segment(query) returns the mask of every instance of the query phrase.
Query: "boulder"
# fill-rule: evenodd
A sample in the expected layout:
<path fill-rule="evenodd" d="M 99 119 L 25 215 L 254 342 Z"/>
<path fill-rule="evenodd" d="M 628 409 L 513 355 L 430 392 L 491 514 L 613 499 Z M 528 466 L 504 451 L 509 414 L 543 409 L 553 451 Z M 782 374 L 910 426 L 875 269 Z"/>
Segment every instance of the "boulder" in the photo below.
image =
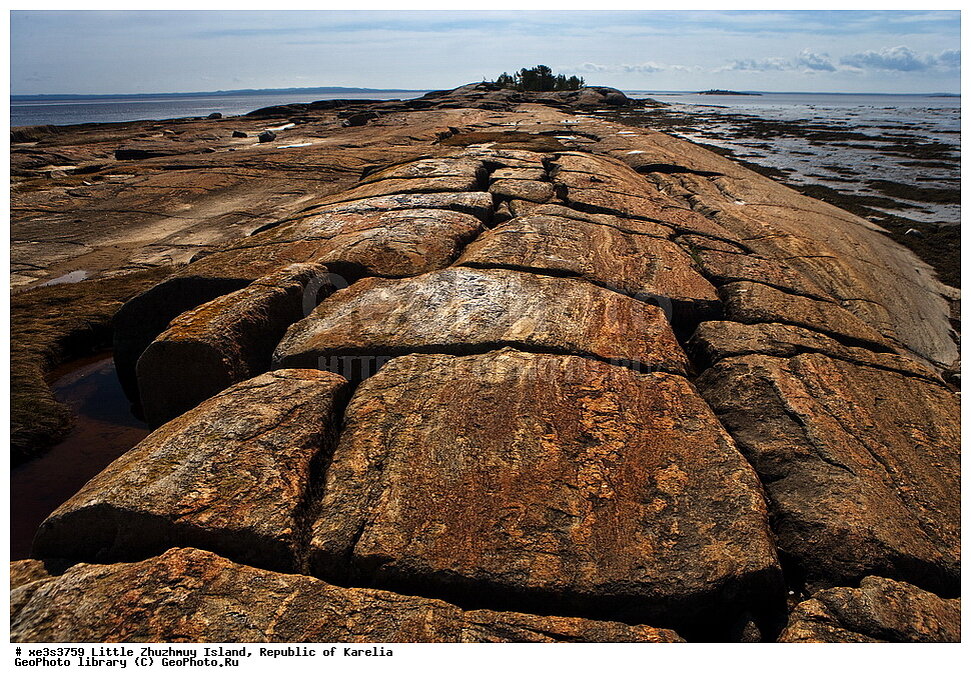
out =
<path fill-rule="evenodd" d="M 46 519 L 35 535 L 33 553 L 38 558 L 66 558 L 97 562 L 113 562 L 137 559 L 174 547 L 189 545 L 213 550 L 244 563 L 286 571 L 296 568 L 302 511 L 317 458 L 336 437 L 335 417 L 347 382 L 338 376 L 313 370 L 287 370 L 264 374 L 233 386 L 153 432 L 130 451 L 112 463 Z"/>
<path fill-rule="evenodd" d="M 695 384 L 760 475 L 769 497 L 780 550 L 790 559 L 790 581 L 804 581 L 811 589 L 854 584 L 871 573 L 891 577 L 949 596 L 958 594 L 960 567 L 959 542 L 960 508 L 958 500 L 960 429 L 958 398 L 940 383 L 805 352 L 792 358 L 752 355 L 726 358 L 705 372 Z"/>
<path fill-rule="evenodd" d="M 265 130 L 258 135 L 258 141 L 261 143 L 271 142 L 277 139 L 277 135 L 275 131 Z"/>
<path fill-rule="evenodd" d="M 584 619 L 482 610 L 465 611 L 442 601 L 361 588 L 341 588 L 307 576 L 277 573 L 234 563 L 210 552 L 189 548 L 169 550 L 160 556 L 138 562 L 112 565 L 78 564 L 60 576 L 15 590 L 12 599 L 11 640 L 15 642 L 166 642 L 379 643 L 432 642 L 681 642 L 679 635 L 669 630 Z"/>
<path fill-rule="evenodd" d="M 345 371 L 363 365 L 362 372 L 393 356 L 419 352 L 469 354 L 509 345 L 533 351 L 572 354 L 605 360 L 645 370 L 663 370 L 684 374 L 688 363 L 661 308 L 579 280 L 505 270 L 482 270 L 462 267 L 442 270 L 403 280 L 370 278 L 360 281 L 328 298 L 308 317 L 292 326 L 274 353 L 274 367 L 317 367 Z"/>
<path fill-rule="evenodd" d="M 233 130 L 232 133 L 231 137 L 236 138 L 245 138 L 249 135 L 245 132 L 237 130 Z"/>
<path fill-rule="evenodd" d="M 345 429 L 332 462 L 311 543 L 311 567 L 317 575 L 453 599 L 591 615 L 688 629 L 718 631 L 745 613 L 760 614 L 781 604 L 780 574 L 758 479 L 708 408 L 685 379 L 661 373 L 645 374 L 578 357 L 526 353 L 508 348 L 477 356 L 412 355 L 392 360 L 357 390 L 346 413 Z"/>
<path fill-rule="evenodd" d="M 215 299 L 177 317 L 159 337 L 154 340 L 140 357 L 136 366 L 140 399 L 145 419 L 153 429 L 158 427 L 232 385 L 269 370 L 272 352 L 289 326 L 311 311 L 334 288 L 326 268 L 316 264 L 294 264 L 255 281 L 250 285 Z"/>
<path fill-rule="evenodd" d="M 681 248 L 669 241 L 632 233 L 625 233 L 611 227 L 554 216 L 531 215 L 508 221 L 485 232 L 466 248 L 456 265 L 490 268 L 502 267 L 541 273 L 576 275 L 594 283 L 643 300 L 670 301 L 673 305 L 673 323 L 677 328 L 682 319 L 693 321 L 714 317 L 721 305 L 717 290 L 695 270 L 692 260 Z"/>
<path fill-rule="evenodd" d="M 212 120 L 216 119 L 220 119 L 222 118 L 222 114 L 218 112 L 214 112 L 210 114 L 205 118 Z"/>
<path fill-rule="evenodd" d="M 810 599 L 799 604 L 790 615 L 789 624 L 779 638 L 780 642 L 838 643 L 853 642 L 960 642 L 960 600 L 942 598 L 909 584 L 875 576 L 863 578 L 859 588 L 839 587 L 818 592 Z"/>

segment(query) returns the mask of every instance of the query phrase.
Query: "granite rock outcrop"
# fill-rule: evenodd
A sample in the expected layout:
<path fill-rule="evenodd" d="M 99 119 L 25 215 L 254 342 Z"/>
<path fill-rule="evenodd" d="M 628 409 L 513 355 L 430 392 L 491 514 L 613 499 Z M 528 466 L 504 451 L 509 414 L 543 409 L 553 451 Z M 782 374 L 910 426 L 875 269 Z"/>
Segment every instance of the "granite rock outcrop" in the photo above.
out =
<path fill-rule="evenodd" d="M 33 559 L 14 564 L 13 640 L 454 642 L 519 641 L 951 641 L 960 637 L 959 399 L 948 382 L 958 357 L 955 291 L 938 283 L 931 269 L 864 220 L 772 182 L 695 145 L 645 129 L 626 129 L 597 115 L 598 107 L 639 105 L 599 87 L 570 93 L 516 93 L 478 84 L 405 102 L 311 103 L 168 127 L 152 143 L 171 155 L 96 161 L 131 135 L 121 123 L 73 131 L 34 131 L 15 144 L 104 167 L 98 175 L 131 175 L 116 187 L 101 179 L 77 196 L 51 188 L 64 179 L 21 175 L 14 204 L 18 283 L 28 284 L 84 262 L 98 278 L 175 263 L 120 308 L 111 325 L 118 378 L 157 429 L 54 512 L 37 531 Z M 116 247 L 89 223 L 69 221 L 101 211 Z M 257 131 L 273 129 L 282 144 L 256 143 Z M 57 248 L 37 245 L 39 234 L 61 235 Z M 175 207 L 197 201 L 191 217 Z"/>

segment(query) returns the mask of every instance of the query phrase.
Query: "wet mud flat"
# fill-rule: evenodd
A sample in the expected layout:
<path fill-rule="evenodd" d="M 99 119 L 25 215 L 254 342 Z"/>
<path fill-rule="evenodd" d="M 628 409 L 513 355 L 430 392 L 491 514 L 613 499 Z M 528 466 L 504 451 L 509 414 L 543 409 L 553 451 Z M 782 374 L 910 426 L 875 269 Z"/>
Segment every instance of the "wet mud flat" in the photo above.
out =
<path fill-rule="evenodd" d="M 597 112 L 606 119 L 649 128 L 685 138 L 812 197 L 840 207 L 877 224 L 935 268 L 942 282 L 960 288 L 960 99 L 948 98 L 943 108 L 863 106 L 841 108 L 807 105 L 786 110 L 760 109 L 756 113 L 740 112 L 738 106 L 727 107 L 714 98 L 711 104 L 669 104 L 648 100 L 645 105 L 618 112 Z"/>

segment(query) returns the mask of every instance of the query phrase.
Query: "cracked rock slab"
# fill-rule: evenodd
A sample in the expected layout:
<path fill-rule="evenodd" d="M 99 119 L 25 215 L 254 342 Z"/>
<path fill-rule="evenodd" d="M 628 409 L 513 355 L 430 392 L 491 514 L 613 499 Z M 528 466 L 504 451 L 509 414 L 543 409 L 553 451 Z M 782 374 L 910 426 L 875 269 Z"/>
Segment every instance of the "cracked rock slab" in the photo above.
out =
<path fill-rule="evenodd" d="M 671 301 L 677 309 L 675 313 L 697 319 L 714 316 L 721 306 L 717 290 L 694 269 L 692 261 L 682 249 L 669 241 L 619 231 L 611 227 L 553 216 L 534 215 L 514 219 L 485 232 L 467 248 L 456 264 L 483 268 L 504 267 L 539 272 L 571 274 L 636 298 Z"/>
<path fill-rule="evenodd" d="M 725 359 L 706 371 L 697 382 L 698 388 L 758 472 L 772 505 L 773 525 L 782 551 L 793 560 L 795 576 L 801 575 L 812 588 L 851 585 L 870 573 L 890 576 L 947 595 L 956 593 L 959 585 L 959 465 L 960 427 L 958 399 L 940 384 L 879 369 L 856 365 L 808 352 L 792 358 L 751 355 Z"/>
<path fill-rule="evenodd" d="M 235 563 L 209 552 L 183 547 L 140 562 L 108 565 L 78 564 L 62 574 L 22 586 L 12 591 L 11 640 L 15 642 L 289 642 L 312 643 L 488 642 L 683 642 L 674 631 L 605 621 L 482 610 L 465 611 L 447 602 L 368 589 L 337 587 L 307 576 L 277 573 Z"/>
<path fill-rule="evenodd" d="M 688 363 L 661 308 L 580 280 L 513 271 L 450 268 L 403 280 L 365 279 L 329 297 L 308 317 L 292 326 L 274 353 L 274 367 L 333 367 L 340 364 L 412 353 L 476 353 L 508 345 L 531 350 L 580 355 L 617 362 L 644 370 L 662 369 L 683 375 Z"/>
<path fill-rule="evenodd" d="M 588 213 L 557 204 L 537 204 L 515 199 L 510 202 L 510 207 L 514 216 L 521 217 L 534 215 L 555 216 L 567 219 L 609 226 L 624 232 L 647 235 L 662 238 L 668 238 L 674 235 L 674 231 L 670 228 L 659 223 L 625 218 L 608 214 L 596 213 Z"/>
<path fill-rule="evenodd" d="M 828 295 L 817 285 L 798 270 L 790 266 L 784 261 L 762 258 L 716 250 L 701 250 L 696 253 L 703 273 L 713 282 L 720 284 L 737 281 L 749 281 L 763 283 L 782 290 L 821 299 L 829 299 Z"/>
<path fill-rule="evenodd" d="M 745 323 L 781 323 L 802 327 L 829 335 L 841 342 L 859 346 L 867 346 L 879 351 L 893 351 L 892 342 L 853 314 L 834 303 L 786 293 L 764 284 L 744 281 L 731 283 L 720 288 L 726 309 L 726 317 L 733 321 Z"/>
<path fill-rule="evenodd" d="M 140 357 L 136 367 L 140 399 L 146 420 L 153 429 L 176 417 L 232 385 L 269 370 L 272 352 L 290 325 L 298 320 L 333 290 L 327 269 L 317 264 L 294 264 L 255 281 L 249 286 L 218 298 L 177 317 Z"/>
<path fill-rule="evenodd" d="M 462 247 L 486 227 L 474 216 L 459 212 L 435 209 L 402 209 L 394 211 L 376 211 L 364 213 L 322 213 L 268 229 L 235 244 L 234 248 L 259 248 L 280 244 L 306 244 L 314 249 L 315 261 L 350 278 L 373 276 L 386 277 L 406 277 L 447 267 L 458 255 Z"/>
<path fill-rule="evenodd" d="M 182 545 L 200 546 L 255 565 L 284 570 L 293 568 L 299 521 L 296 517 L 307 494 L 312 462 L 335 438 L 335 415 L 347 382 L 342 377 L 313 370 L 286 370 L 267 373 L 231 387 L 153 432 L 134 448 L 107 467 L 43 522 L 34 540 L 33 556 L 43 558 L 69 558 L 98 562 L 131 560 Z"/>
<path fill-rule="evenodd" d="M 529 180 L 507 179 L 499 179 L 490 184 L 489 191 L 494 195 L 509 199 L 518 199 L 541 204 L 554 199 L 553 185 L 548 182 Z"/>
<path fill-rule="evenodd" d="M 877 353 L 861 347 L 841 344 L 828 335 L 803 328 L 776 323 L 761 323 L 748 325 L 731 321 L 702 321 L 689 342 L 690 348 L 703 359 L 706 366 L 712 365 L 725 358 L 752 354 L 791 357 L 804 353 L 820 353 L 833 358 L 924 378 L 933 382 L 939 382 L 940 378 L 933 370 L 904 356 L 893 353 Z"/>
<path fill-rule="evenodd" d="M 789 624 L 780 637 L 779 642 L 835 643 L 856 642 L 960 642 L 960 599 L 945 599 L 909 584 L 871 575 L 863 579 L 859 588 L 841 587 L 820 591 L 810 599 L 799 604 L 791 614 Z"/>
<path fill-rule="evenodd" d="M 480 187 L 480 179 L 473 176 L 441 176 L 437 177 L 429 177 L 377 180 L 361 184 L 354 188 L 324 198 L 323 204 L 333 204 L 388 195 L 416 193 L 451 192 L 470 192 L 485 189 Z"/>
<path fill-rule="evenodd" d="M 373 211 L 389 211 L 413 209 L 433 209 L 466 213 L 485 221 L 492 215 L 494 202 L 491 194 L 487 192 L 442 192 L 438 193 L 403 194 L 385 195 L 342 203 L 332 204 L 325 207 L 316 207 L 315 214 L 326 213 L 363 213 Z"/>
<path fill-rule="evenodd" d="M 412 355 L 392 360 L 357 390 L 348 409 L 344 432 L 326 476 L 326 485 L 311 543 L 311 563 L 317 576 L 352 575 L 392 589 L 480 599 L 490 598 L 555 610 L 563 609 L 670 625 L 708 626 L 750 610 L 756 613 L 779 594 L 779 572 L 760 486 L 753 472 L 691 385 L 684 378 L 660 373 L 642 374 L 590 360 L 505 349 L 478 356 Z"/>
<path fill-rule="evenodd" d="M 132 401 L 138 399 L 136 365 L 140 356 L 177 316 L 221 296 L 247 286 L 256 280 L 294 263 L 315 263 L 325 265 L 333 274 L 352 279 L 369 276 L 388 277 L 406 277 L 446 267 L 458 256 L 462 247 L 485 227 L 479 220 L 469 214 L 435 209 L 403 209 L 394 211 L 342 212 L 311 216 L 262 231 L 185 266 L 170 278 L 126 303 L 115 318 L 114 353 L 120 379 Z"/>

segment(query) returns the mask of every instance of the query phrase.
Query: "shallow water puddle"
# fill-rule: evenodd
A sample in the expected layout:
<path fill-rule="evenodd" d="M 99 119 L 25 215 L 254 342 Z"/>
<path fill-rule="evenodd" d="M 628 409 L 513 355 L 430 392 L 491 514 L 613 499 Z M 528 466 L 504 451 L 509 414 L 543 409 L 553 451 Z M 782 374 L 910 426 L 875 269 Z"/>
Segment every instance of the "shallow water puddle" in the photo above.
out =
<path fill-rule="evenodd" d="M 147 426 L 132 415 L 129 401 L 123 394 L 110 352 L 62 366 L 53 374 L 52 388 L 58 400 L 69 405 L 76 415 L 75 427 L 65 440 L 40 457 L 23 464 L 11 471 L 10 495 L 11 515 L 11 560 L 29 558 L 32 539 L 37 527 L 49 514 L 81 488 L 87 481 L 149 434 Z"/>
<path fill-rule="evenodd" d="M 75 283 L 83 281 L 87 278 L 88 274 L 87 270 L 76 270 L 42 283 L 40 286 L 46 286 L 64 283 Z"/>

